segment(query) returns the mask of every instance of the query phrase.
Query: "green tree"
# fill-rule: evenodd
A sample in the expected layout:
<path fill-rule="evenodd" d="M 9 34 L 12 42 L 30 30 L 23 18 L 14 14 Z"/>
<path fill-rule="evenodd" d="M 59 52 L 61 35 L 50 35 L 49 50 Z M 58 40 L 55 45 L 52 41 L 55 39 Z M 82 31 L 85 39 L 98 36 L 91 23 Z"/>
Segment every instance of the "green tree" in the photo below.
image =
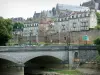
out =
<path fill-rule="evenodd" d="M 98 26 L 95 26 L 95 29 L 100 30 L 100 25 L 96 25 Z"/>
<path fill-rule="evenodd" d="M 12 23 L 10 19 L 6 19 L 0 18 L 0 46 L 3 46 L 7 44 L 5 43 L 7 43 L 10 38 L 11 40 L 12 34 Z"/>
<path fill-rule="evenodd" d="M 23 31 L 23 27 L 25 26 L 21 23 L 17 22 L 13 24 L 13 31 Z"/>
<path fill-rule="evenodd" d="M 94 40 L 94 44 L 98 45 L 97 46 L 97 49 L 100 56 L 100 38 L 98 38 Z"/>
<path fill-rule="evenodd" d="M 21 34 L 18 34 L 18 32 L 22 32 L 24 27 L 25 26 L 21 23 L 17 22 L 13 24 L 13 30 L 15 33 L 15 35 L 14 35 L 16 39 L 15 42 L 16 40 L 18 44 L 21 44 L 21 40 L 22 38 Z"/>
<path fill-rule="evenodd" d="M 97 12 L 96 14 L 97 18 L 97 24 L 100 25 L 100 13 Z"/>

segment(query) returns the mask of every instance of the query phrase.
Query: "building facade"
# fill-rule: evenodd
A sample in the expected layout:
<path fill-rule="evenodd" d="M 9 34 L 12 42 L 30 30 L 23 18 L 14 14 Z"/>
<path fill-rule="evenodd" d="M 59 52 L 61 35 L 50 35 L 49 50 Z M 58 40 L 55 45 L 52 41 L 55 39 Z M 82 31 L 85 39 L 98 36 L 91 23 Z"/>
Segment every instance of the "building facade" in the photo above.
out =
<path fill-rule="evenodd" d="M 25 21 L 25 19 L 21 17 L 17 17 L 15 18 L 11 18 L 11 19 L 13 23 L 17 22 L 24 23 Z"/>
<path fill-rule="evenodd" d="M 30 23 L 25 23 L 24 25 L 23 34 L 24 42 L 32 44 L 34 41 L 35 43 L 38 35 L 38 23 L 28 22 Z"/>
<path fill-rule="evenodd" d="M 87 2 L 85 2 L 81 5 L 83 6 L 88 7 L 91 9 L 93 9 L 100 10 L 100 0 L 91 0 Z"/>
<path fill-rule="evenodd" d="M 92 11 L 77 12 L 72 12 L 74 13 L 69 16 L 63 17 L 59 18 L 61 17 L 57 18 L 57 20 L 53 23 L 55 23 L 54 26 L 55 26 L 55 30 L 58 32 L 61 32 L 66 31 L 64 32 L 69 31 L 79 31 L 88 30 L 92 28 L 96 28 L 95 27 L 97 24 L 97 18 L 95 12 L 95 10 L 90 10 Z"/>
<path fill-rule="evenodd" d="M 24 26 L 23 33 L 24 42 L 29 42 L 27 43 L 31 44 L 35 42 L 46 42 L 44 41 L 53 42 L 57 42 L 57 43 L 61 41 L 65 43 L 67 41 L 70 39 L 69 34 L 65 34 L 68 32 L 75 32 L 88 31 L 93 28 L 97 25 L 97 19 L 96 15 L 95 10 L 91 9 L 91 10 L 87 7 L 80 6 L 78 7 L 72 6 L 61 4 L 57 4 L 55 9 L 54 7 L 52 10 L 53 11 L 41 11 L 41 13 L 37 13 L 35 12 L 32 20 L 32 18 L 31 18 L 27 21 L 24 22 Z M 70 10 L 69 8 L 70 6 Z M 74 37 L 73 35 L 72 37 Z M 79 36 L 78 38 L 80 38 Z M 72 40 L 71 42 L 73 42 Z"/>

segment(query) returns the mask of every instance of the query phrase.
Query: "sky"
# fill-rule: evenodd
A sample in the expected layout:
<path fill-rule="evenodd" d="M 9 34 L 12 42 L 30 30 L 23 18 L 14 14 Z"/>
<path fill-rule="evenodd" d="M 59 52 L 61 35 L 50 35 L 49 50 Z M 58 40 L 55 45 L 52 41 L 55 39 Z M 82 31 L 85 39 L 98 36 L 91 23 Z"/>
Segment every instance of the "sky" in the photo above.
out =
<path fill-rule="evenodd" d="M 36 11 L 37 12 L 41 12 L 43 10 L 50 10 L 53 8 L 51 7 L 56 7 L 57 2 L 58 3 L 61 4 L 76 5 L 78 6 L 84 2 L 89 1 L 87 0 L 0 0 L 0 16 L 4 17 L 5 18 L 19 17 L 28 18 L 29 17 L 33 17 L 34 12 Z"/>

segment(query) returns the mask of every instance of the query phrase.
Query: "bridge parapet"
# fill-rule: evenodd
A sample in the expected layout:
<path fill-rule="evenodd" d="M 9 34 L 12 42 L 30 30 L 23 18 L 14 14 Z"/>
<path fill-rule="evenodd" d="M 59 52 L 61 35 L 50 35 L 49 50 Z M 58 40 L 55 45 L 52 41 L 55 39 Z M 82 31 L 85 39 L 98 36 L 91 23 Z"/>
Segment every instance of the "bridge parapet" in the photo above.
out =
<path fill-rule="evenodd" d="M 0 46 L 0 52 L 11 51 L 15 51 L 13 52 L 18 51 L 51 51 L 55 50 L 53 51 L 58 50 L 56 51 L 62 50 L 66 50 L 64 46 L 59 47 L 61 46 L 26 46 L 22 47 L 18 46 L 17 47 L 11 46 Z"/>
<path fill-rule="evenodd" d="M 96 46 L 91 46 L 93 45 L 87 46 L 75 46 L 72 45 L 68 46 L 23 46 L 25 47 L 17 46 L 18 47 L 12 46 L 0 46 L 0 52 L 12 51 L 16 52 L 14 51 L 57 51 L 55 50 L 59 51 L 61 51 L 65 50 L 63 51 L 68 50 L 96 50 Z"/>

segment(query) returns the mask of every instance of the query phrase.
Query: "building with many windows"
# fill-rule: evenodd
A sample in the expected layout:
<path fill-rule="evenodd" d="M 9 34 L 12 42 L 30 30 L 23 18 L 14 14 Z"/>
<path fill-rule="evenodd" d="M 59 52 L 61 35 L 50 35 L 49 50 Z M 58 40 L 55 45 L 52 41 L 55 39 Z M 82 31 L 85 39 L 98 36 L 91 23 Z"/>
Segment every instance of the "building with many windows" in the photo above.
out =
<path fill-rule="evenodd" d="M 17 17 L 15 18 L 11 18 L 11 19 L 13 23 L 17 22 L 24 23 L 25 21 L 25 19 L 21 17 Z"/>
<path fill-rule="evenodd" d="M 36 43 L 36 38 L 38 34 L 38 23 L 28 22 L 30 23 L 26 23 L 24 24 L 23 35 L 24 41 L 30 43 L 28 42 L 32 42 L 35 41 Z"/>
<path fill-rule="evenodd" d="M 58 17 L 57 20 L 56 20 L 54 25 L 57 32 L 58 32 L 61 31 L 59 32 L 66 31 L 64 32 L 69 31 L 79 31 L 88 30 L 95 27 L 97 24 L 97 18 L 95 12 L 95 10 L 91 10 L 89 11 L 75 12 L 74 11 L 71 15 L 63 17 Z"/>

